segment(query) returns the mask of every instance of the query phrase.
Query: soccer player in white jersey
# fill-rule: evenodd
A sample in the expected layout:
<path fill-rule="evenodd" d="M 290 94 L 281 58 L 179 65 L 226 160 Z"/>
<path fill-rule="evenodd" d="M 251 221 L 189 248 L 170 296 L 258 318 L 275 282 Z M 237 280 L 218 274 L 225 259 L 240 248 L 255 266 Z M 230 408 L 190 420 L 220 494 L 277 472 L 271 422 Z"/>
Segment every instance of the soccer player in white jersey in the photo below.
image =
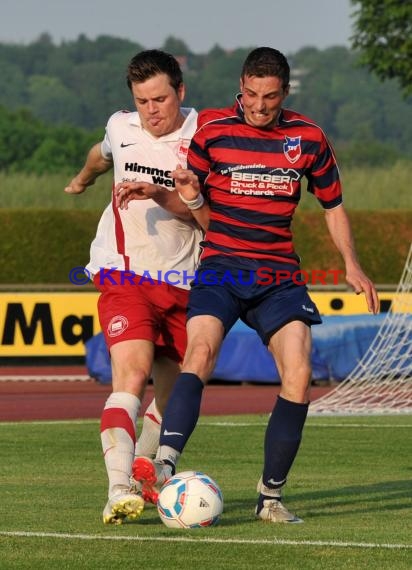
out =
<path fill-rule="evenodd" d="M 142 490 L 129 485 L 136 444 L 136 424 L 148 379 L 154 377 L 155 399 L 150 405 L 142 426 L 150 433 L 138 439 L 137 455 L 155 454 L 157 448 L 162 412 L 179 371 L 186 347 L 185 315 L 190 282 L 196 269 L 205 208 L 198 214 L 199 203 L 178 195 L 171 174 L 178 164 L 185 168 L 188 146 L 196 127 L 197 114 L 195 110 L 181 107 L 185 93 L 181 69 L 174 57 L 160 50 L 146 50 L 134 56 L 128 67 L 127 80 L 136 108 L 135 112 L 121 111 L 114 113 L 108 120 L 104 140 L 91 148 L 83 167 L 64 190 L 77 195 L 93 184 L 98 176 L 114 166 L 114 180 L 112 200 L 103 213 L 91 249 L 91 258 L 87 266 L 100 293 L 98 304 L 99 319 L 111 357 L 112 375 L 112 392 L 106 402 L 101 419 L 101 440 L 109 483 L 108 500 L 103 512 L 103 523 L 121 524 L 125 519 L 136 520 L 143 511 L 145 498 Z"/>

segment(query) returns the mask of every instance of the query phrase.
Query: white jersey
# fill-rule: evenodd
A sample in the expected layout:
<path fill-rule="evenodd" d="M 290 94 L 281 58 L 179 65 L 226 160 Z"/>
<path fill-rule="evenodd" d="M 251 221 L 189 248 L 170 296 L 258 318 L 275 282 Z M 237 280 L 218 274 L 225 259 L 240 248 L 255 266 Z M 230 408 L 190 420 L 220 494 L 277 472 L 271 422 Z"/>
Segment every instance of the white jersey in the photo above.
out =
<path fill-rule="evenodd" d="M 92 243 L 90 252 L 91 258 L 87 268 L 94 276 L 101 268 L 131 271 L 150 278 L 167 282 L 188 290 L 190 280 L 184 276 L 194 276 L 200 250 L 199 245 L 202 238 L 202 232 L 195 222 L 181 220 L 151 199 L 130 201 L 127 210 L 117 209 L 112 196 L 112 203 L 106 207 L 99 222 L 96 236 Z M 190 141 L 196 129 L 197 115 L 196 110 L 181 108 L 182 114 L 186 117 L 183 125 L 175 132 L 156 138 L 142 128 L 138 112 L 118 111 L 110 117 L 106 127 L 106 134 L 101 146 L 103 157 L 113 159 L 114 167 L 114 184 L 124 181 L 143 181 L 158 184 L 172 190 L 175 184 L 169 173 L 179 164 L 186 168 L 187 152 Z"/>

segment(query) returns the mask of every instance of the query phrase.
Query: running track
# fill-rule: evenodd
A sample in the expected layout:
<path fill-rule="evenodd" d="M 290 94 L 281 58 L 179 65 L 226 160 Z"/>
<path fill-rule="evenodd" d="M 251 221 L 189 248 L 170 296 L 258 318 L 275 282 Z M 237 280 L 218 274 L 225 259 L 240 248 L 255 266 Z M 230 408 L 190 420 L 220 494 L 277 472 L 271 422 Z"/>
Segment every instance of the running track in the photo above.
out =
<path fill-rule="evenodd" d="M 111 389 L 111 385 L 101 384 L 92 379 L 78 380 L 56 380 L 57 375 L 82 376 L 87 378 L 87 372 L 84 367 L 73 367 L 0 368 L 0 421 L 54 420 L 77 419 L 98 419 Z M 201 415 L 250 414 L 269 414 L 273 407 L 275 397 L 279 392 L 279 385 L 239 384 L 223 384 L 215 383 L 207 386 L 204 392 L 201 411 Z M 153 396 L 153 386 L 149 385 L 143 402 L 142 411 L 143 413 Z M 331 388 L 313 387 L 311 397 L 312 401 Z M 13 375 L 17 376 L 28 375 L 36 378 L 31 380 L 5 380 Z"/>

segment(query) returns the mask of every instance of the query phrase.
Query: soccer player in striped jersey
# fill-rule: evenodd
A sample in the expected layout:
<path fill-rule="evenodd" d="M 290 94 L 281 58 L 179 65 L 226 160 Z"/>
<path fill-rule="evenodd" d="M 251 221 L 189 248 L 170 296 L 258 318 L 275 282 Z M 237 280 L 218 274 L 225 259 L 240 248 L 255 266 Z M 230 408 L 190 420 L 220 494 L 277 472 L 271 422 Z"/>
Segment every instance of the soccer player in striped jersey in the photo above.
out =
<path fill-rule="evenodd" d="M 322 129 L 310 119 L 282 106 L 289 92 L 289 66 L 286 57 L 275 48 L 261 47 L 252 51 L 245 60 L 240 79 L 240 92 L 233 107 L 222 109 L 210 109 L 199 113 L 197 130 L 189 147 L 188 169 L 177 169 L 173 174 L 178 192 L 185 190 L 185 197 L 194 200 L 203 195 L 210 207 L 210 223 L 204 240 L 200 266 L 190 293 L 187 324 L 188 344 L 181 373 L 176 382 L 163 417 L 159 452 L 155 461 L 137 457 L 132 468 L 135 479 L 154 485 L 162 483 L 173 473 L 180 455 L 197 422 L 203 389 L 212 372 L 224 337 L 239 318 L 256 330 L 275 360 L 281 379 L 281 390 L 271 414 L 265 434 L 263 470 L 258 483 L 258 497 L 255 511 L 257 518 L 274 523 L 301 522 L 282 502 L 282 490 L 299 448 L 309 405 L 311 373 L 311 326 L 322 322 L 304 283 L 299 281 L 299 258 L 294 248 L 291 227 L 292 218 L 300 199 L 302 178 L 307 177 L 309 191 L 317 198 L 324 211 L 328 230 L 345 263 L 347 281 L 357 294 L 364 292 L 369 311 L 377 313 L 378 299 L 375 287 L 362 269 L 357 258 L 349 220 L 343 205 L 339 173 L 332 148 Z"/>

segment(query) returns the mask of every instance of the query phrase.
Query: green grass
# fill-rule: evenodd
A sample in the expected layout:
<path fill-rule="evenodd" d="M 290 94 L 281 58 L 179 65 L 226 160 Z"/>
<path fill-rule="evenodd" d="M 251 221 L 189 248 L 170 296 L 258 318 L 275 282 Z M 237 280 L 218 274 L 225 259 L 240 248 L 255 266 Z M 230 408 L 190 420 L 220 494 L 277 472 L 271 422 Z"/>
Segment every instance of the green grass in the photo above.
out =
<path fill-rule="evenodd" d="M 0 527 L 0 569 L 101 569 L 119 567 L 154 569 L 196 568 L 204 570 L 266 568 L 299 569 L 410 569 L 412 565 L 411 517 L 412 509 L 410 451 L 412 447 L 412 416 L 345 418 L 309 418 L 301 448 L 291 473 L 285 496 L 287 505 L 306 521 L 301 525 L 273 525 L 254 520 L 255 486 L 261 470 L 263 438 L 267 417 L 257 416 L 202 418 L 180 462 L 180 470 L 195 468 L 210 474 L 221 486 L 225 501 L 224 513 L 217 527 L 189 531 L 167 529 L 160 521 L 154 507 L 149 507 L 137 523 L 114 527 L 101 524 L 101 512 L 106 500 L 106 476 L 101 456 L 98 421 L 13 423 L 0 423 L 0 483 L 2 488 Z"/>
<path fill-rule="evenodd" d="M 59 174 L 52 174 L 40 176 L 17 173 L 13 174 L 6 174 L 0 171 L 0 186 L 3 190 L 0 194 L 0 208 L 17 209 L 24 208 L 47 209 L 103 211 L 111 199 L 112 173 L 107 173 L 98 178 L 95 184 L 88 188 L 82 195 L 68 195 L 63 191 L 71 179 L 71 175 Z"/>
<path fill-rule="evenodd" d="M 345 208 L 351 211 L 358 210 L 362 211 L 399 210 L 411 210 L 410 170 L 411 164 L 405 161 L 400 161 L 388 167 L 366 167 L 362 168 L 352 167 L 341 169 L 341 178 L 343 186 Z M 299 206 L 302 210 L 319 210 L 319 204 L 307 192 L 303 192 L 301 202 Z"/>
<path fill-rule="evenodd" d="M 0 186 L 3 190 L 0 194 L 0 208 L 28 208 L 97 210 L 102 211 L 109 201 L 112 181 L 112 176 L 110 172 L 99 178 L 94 186 L 89 188 L 82 196 L 68 196 L 63 190 L 70 180 L 72 176 L 64 174 L 47 175 L 41 176 L 18 174 L 6 174 L 0 172 Z M 350 210 L 411 210 L 410 187 L 410 178 L 411 162 L 400 161 L 390 167 L 374 168 L 370 167 L 364 168 L 353 167 L 344 169 L 341 172 L 345 196 L 345 205 Z M 320 210 L 317 200 L 303 192 L 300 210 Z"/>

